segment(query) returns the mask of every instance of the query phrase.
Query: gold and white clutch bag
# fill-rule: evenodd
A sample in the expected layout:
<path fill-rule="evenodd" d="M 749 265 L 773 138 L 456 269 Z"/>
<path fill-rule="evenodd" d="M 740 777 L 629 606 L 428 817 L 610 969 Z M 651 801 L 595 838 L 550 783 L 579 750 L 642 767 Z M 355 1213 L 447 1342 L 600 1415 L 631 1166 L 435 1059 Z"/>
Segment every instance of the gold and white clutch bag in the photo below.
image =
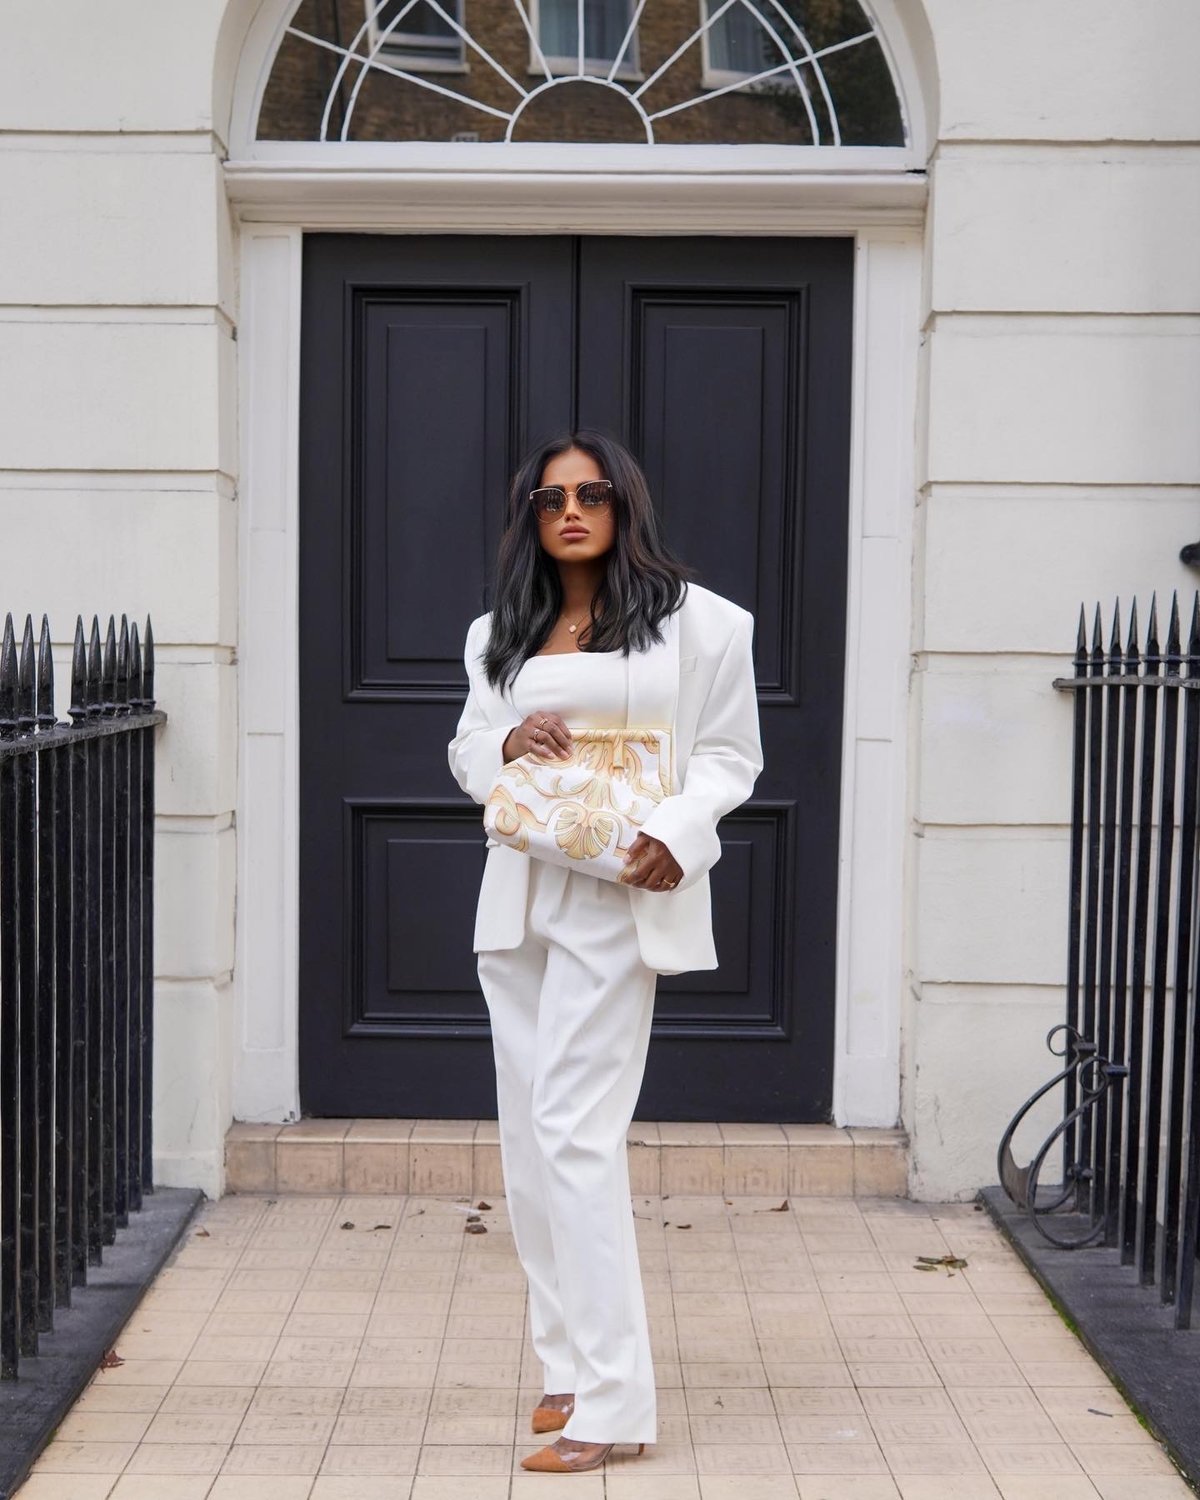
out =
<path fill-rule="evenodd" d="M 623 858 L 651 810 L 674 791 L 671 729 L 657 727 L 579 728 L 570 725 L 572 742 L 570 759 L 527 754 L 505 763 L 494 779 L 484 806 L 484 829 L 492 839 L 543 860 L 616 882 L 627 867 Z"/>

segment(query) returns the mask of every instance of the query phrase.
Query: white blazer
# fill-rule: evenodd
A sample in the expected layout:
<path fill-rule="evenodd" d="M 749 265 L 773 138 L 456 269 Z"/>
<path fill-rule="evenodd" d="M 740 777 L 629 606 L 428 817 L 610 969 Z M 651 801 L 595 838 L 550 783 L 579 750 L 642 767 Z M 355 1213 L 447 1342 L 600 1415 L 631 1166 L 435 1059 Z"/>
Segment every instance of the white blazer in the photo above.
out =
<path fill-rule="evenodd" d="M 629 888 L 641 956 L 647 967 L 666 974 L 718 967 L 712 929 L 709 871 L 720 856 L 717 821 L 746 800 L 763 765 L 752 651 L 754 616 L 742 607 L 704 587 L 689 582 L 683 606 L 662 623 L 664 642 L 628 656 L 628 725 L 672 725 L 678 791 L 661 802 L 646 818 L 642 831 L 664 842 L 684 872 L 677 887 L 668 891 Z M 448 753 L 449 765 L 461 788 L 482 805 L 503 762 L 502 746 L 512 728 L 523 721 L 512 702 L 489 684 L 480 663 L 490 632 L 489 613 L 471 621 L 464 656 L 470 691 Z M 516 947 L 524 938 L 530 855 L 490 840 L 478 902 L 474 935 L 474 951 Z"/>

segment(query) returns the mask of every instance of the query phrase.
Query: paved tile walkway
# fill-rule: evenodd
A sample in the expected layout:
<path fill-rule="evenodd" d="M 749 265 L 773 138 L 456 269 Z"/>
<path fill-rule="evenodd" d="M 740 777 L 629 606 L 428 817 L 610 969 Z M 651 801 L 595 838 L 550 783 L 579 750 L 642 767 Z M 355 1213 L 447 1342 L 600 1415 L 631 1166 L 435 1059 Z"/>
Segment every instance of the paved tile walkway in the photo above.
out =
<path fill-rule="evenodd" d="M 206 1206 L 115 1346 L 125 1363 L 98 1373 L 16 1495 L 23 1500 L 556 1500 L 998 1500 L 1186 1500 L 1190 1491 L 985 1217 L 971 1205 L 923 1205 L 892 1199 L 635 1198 L 659 1392 L 659 1441 L 642 1455 L 618 1447 L 602 1473 L 562 1476 L 527 1474 L 518 1460 L 545 1442 L 528 1431 L 528 1412 L 540 1395 L 540 1372 L 527 1339 L 524 1286 L 501 1198 L 231 1196 Z M 965 1258 L 966 1269 L 920 1269 L 919 1256 Z"/>

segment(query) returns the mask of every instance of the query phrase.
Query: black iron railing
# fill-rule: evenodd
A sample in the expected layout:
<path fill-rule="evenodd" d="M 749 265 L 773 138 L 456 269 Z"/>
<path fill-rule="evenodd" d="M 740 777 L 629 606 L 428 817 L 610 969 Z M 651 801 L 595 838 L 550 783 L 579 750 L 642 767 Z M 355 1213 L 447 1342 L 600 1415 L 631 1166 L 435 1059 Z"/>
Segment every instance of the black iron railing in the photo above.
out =
<path fill-rule="evenodd" d="M 1052 1030 L 1046 1042 L 1063 1060 L 1063 1068 L 1024 1104 L 1004 1134 L 999 1153 L 1000 1180 L 1015 1203 L 1031 1212 L 1043 1235 L 1067 1249 L 1097 1243 L 1116 1246 L 1142 1285 L 1157 1285 L 1162 1303 L 1174 1303 L 1176 1328 L 1190 1327 L 1200 1216 L 1200 1070 L 1197 998 L 1200 949 L 1195 911 L 1200 859 L 1200 597 L 1196 594 L 1186 648 L 1182 649 L 1178 601 L 1173 596 L 1165 648 L 1160 650 L 1155 603 L 1152 599 L 1144 647 L 1139 647 L 1136 600 L 1132 605 L 1124 648 L 1118 603 L 1106 652 L 1097 605 L 1090 652 L 1082 610 L 1072 678 L 1056 679 L 1053 686 L 1075 693 L 1066 1022 Z M 1063 1116 L 1026 1167 L 1018 1169 L 1011 1148 L 1013 1133 L 1039 1100 L 1062 1089 Z M 1039 1185 L 1042 1169 L 1061 1147 L 1061 1181 L 1051 1191 Z"/>
<path fill-rule="evenodd" d="M 151 1141 L 154 729 L 167 715 L 154 708 L 153 636 L 148 619 L 144 644 L 122 615 L 119 634 L 111 615 L 103 645 L 95 616 L 88 642 L 79 618 L 74 639 L 69 723 L 55 720 L 50 630 L 44 616 L 36 650 L 31 617 L 18 648 L 9 614 L 0 646 L 0 1378 L 16 1377 L 20 1357 L 38 1352 L 38 1333 L 52 1329 L 54 1307 L 70 1305 L 73 1291 L 152 1188 Z"/>

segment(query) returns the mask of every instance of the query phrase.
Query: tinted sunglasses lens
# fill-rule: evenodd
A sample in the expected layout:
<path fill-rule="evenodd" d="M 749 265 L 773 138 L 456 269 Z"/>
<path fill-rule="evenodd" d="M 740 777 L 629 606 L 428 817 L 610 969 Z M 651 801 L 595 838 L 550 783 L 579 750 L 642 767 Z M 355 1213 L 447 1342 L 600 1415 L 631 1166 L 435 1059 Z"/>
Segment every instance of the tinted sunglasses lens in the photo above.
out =
<path fill-rule="evenodd" d="M 566 494 L 560 487 L 547 487 L 531 491 L 530 500 L 539 519 L 546 520 L 561 514 L 566 505 Z M 578 502 L 581 508 L 597 510 L 607 505 L 611 499 L 612 490 L 609 481 L 594 481 L 581 484 L 576 492 Z"/>
<path fill-rule="evenodd" d="M 561 513 L 565 505 L 565 493 L 559 488 L 543 488 L 531 492 L 531 500 L 535 511 L 539 518 L 547 518 Z"/>

